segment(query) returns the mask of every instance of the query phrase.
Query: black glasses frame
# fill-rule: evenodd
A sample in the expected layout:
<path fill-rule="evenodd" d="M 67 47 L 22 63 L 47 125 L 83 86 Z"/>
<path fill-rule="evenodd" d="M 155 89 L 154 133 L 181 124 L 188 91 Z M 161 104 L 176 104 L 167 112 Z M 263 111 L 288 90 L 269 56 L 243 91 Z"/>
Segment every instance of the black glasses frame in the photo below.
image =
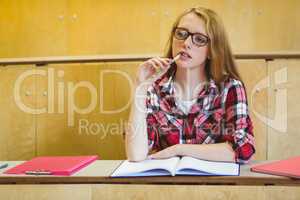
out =
<path fill-rule="evenodd" d="M 191 36 L 193 44 L 199 47 L 201 47 L 207 45 L 209 43 L 210 39 L 207 35 L 200 33 L 192 33 L 188 31 L 188 29 L 180 27 L 175 27 L 173 31 L 173 37 L 174 37 L 179 40 L 185 40 L 190 36 Z M 194 36 L 196 35 L 200 35 L 206 38 L 206 42 L 200 45 L 195 43 L 194 40 Z M 175 31 L 176 32 L 178 30 L 183 30 L 187 32 L 188 33 L 187 37 L 183 38 L 184 39 L 176 37 Z"/>

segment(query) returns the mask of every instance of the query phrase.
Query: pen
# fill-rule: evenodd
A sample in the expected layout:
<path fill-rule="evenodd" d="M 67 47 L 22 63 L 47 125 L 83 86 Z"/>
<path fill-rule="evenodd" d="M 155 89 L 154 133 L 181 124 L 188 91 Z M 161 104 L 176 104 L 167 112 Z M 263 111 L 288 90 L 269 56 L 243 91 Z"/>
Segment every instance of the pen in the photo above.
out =
<path fill-rule="evenodd" d="M 3 163 L 5 164 L 0 164 L 0 169 L 5 168 L 8 166 L 8 163 Z"/>
<path fill-rule="evenodd" d="M 176 55 L 170 62 L 168 66 L 169 67 L 177 60 L 180 58 L 181 54 L 182 53 L 180 53 Z M 159 73 L 163 70 L 160 68 L 154 68 L 156 69 L 156 73 Z M 164 69 L 163 71 L 165 71 Z"/>
<path fill-rule="evenodd" d="M 169 65 L 173 64 L 174 62 L 180 58 L 181 54 L 180 53 L 176 55 L 171 61 Z"/>

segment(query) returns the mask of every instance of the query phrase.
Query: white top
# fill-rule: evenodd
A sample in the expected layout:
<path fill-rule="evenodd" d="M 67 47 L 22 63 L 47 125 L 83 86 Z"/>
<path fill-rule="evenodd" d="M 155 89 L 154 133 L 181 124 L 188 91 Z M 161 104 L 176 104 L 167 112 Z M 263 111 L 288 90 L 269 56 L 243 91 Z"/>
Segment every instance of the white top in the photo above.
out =
<path fill-rule="evenodd" d="M 177 107 L 181 110 L 182 110 L 184 114 L 188 114 L 192 106 L 197 100 L 198 99 L 188 100 L 181 100 L 177 98 L 175 98 L 175 102 Z"/>

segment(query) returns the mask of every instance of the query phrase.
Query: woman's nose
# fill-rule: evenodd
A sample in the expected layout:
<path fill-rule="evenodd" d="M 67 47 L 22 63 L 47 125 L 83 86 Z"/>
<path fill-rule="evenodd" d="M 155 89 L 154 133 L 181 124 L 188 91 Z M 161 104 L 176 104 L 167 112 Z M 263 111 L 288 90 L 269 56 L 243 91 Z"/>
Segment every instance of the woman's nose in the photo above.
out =
<path fill-rule="evenodd" d="M 186 47 L 190 49 L 192 46 L 192 38 L 190 34 L 184 41 L 185 48 Z"/>

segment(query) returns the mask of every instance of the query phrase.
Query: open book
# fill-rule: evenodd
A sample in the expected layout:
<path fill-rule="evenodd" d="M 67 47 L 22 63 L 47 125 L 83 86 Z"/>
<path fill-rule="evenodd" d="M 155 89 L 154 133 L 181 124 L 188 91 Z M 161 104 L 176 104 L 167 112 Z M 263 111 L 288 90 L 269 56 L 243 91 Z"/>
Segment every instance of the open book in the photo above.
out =
<path fill-rule="evenodd" d="M 111 177 L 125 177 L 148 176 L 164 176 L 187 175 L 210 176 L 217 176 L 215 175 L 224 176 L 238 176 L 240 169 L 239 164 L 230 162 L 223 162 L 202 160 L 191 157 L 186 156 L 181 158 L 179 157 L 174 157 L 167 159 L 156 159 L 146 160 L 139 162 L 130 162 L 127 160 L 121 163 L 121 164 L 111 175 Z"/>

